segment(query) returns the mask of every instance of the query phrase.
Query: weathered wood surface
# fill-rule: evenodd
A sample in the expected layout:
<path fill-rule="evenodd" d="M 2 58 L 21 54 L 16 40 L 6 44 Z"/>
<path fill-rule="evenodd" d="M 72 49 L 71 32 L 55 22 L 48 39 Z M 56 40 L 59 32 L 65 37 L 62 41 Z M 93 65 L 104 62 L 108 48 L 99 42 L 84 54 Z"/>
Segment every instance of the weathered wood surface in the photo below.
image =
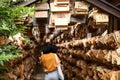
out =
<path fill-rule="evenodd" d="M 36 60 L 35 55 L 34 49 L 36 49 L 32 46 L 35 46 L 33 44 L 25 45 L 25 44 L 20 47 L 22 48 L 26 51 L 24 51 L 18 54 L 22 54 L 22 57 L 11 60 L 9 62 L 5 62 L 5 65 L 8 66 L 8 70 L 9 69 L 7 73 L 3 74 L 5 75 L 5 78 L 2 80 L 30 80 L 32 74 L 34 70 L 35 64 L 36 66 L 36 62 L 37 58 Z"/>
<path fill-rule="evenodd" d="M 58 54 L 62 62 L 63 66 L 63 68 L 65 76 L 67 79 L 78 80 L 78 77 L 81 80 L 119 80 L 119 76 L 120 64 L 120 54 L 119 56 L 120 50 L 119 44 L 120 40 L 120 36 L 119 31 L 113 33 L 100 36 L 89 38 L 78 40 L 76 40 L 66 43 L 56 45 L 59 46 Z"/>

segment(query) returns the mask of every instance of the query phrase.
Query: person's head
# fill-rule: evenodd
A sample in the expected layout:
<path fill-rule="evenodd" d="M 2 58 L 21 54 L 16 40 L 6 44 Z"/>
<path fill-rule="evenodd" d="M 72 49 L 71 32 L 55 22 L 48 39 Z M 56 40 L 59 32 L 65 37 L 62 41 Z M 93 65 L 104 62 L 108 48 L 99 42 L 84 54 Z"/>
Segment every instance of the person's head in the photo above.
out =
<path fill-rule="evenodd" d="M 46 54 L 51 52 L 51 46 L 47 44 L 48 45 L 44 45 L 43 48 L 43 54 Z"/>
<path fill-rule="evenodd" d="M 58 48 L 57 47 L 56 45 L 52 45 L 52 53 L 57 53 Z"/>
<path fill-rule="evenodd" d="M 43 54 L 52 53 L 57 53 L 57 47 L 58 46 L 54 45 L 47 44 L 43 46 Z"/>

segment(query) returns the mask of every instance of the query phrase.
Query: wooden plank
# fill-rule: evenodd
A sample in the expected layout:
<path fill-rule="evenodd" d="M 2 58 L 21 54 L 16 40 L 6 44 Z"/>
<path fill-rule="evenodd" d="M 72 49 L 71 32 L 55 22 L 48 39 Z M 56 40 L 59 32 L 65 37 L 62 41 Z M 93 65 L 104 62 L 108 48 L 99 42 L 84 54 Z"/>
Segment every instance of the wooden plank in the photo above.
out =
<path fill-rule="evenodd" d="M 55 26 L 65 26 L 66 25 L 67 26 L 68 25 L 68 21 L 67 18 L 56 18 L 55 21 Z"/>
<path fill-rule="evenodd" d="M 118 18 L 120 18 L 120 9 L 119 9 L 116 7 L 112 5 L 104 0 L 86 0 L 87 2 L 94 5 L 108 13 L 113 15 Z"/>
<path fill-rule="evenodd" d="M 67 30 L 68 28 L 68 26 L 57 26 L 56 25 L 55 30 Z"/>
<path fill-rule="evenodd" d="M 55 5 L 64 4 L 69 4 L 69 0 L 56 0 L 54 1 Z"/>
<path fill-rule="evenodd" d="M 52 13 L 51 16 L 51 20 L 50 24 L 56 23 L 55 24 L 56 26 L 67 25 L 68 25 L 69 22 L 70 24 L 70 18 L 71 14 L 67 12 L 62 12 L 60 13 Z"/>
<path fill-rule="evenodd" d="M 102 13 L 94 13 L 93 15 L 93 19 L 95 19 L 95 22 L 98 23 L 108 23 L 109 21 L 109 15 Z"/>
<path fill-rule="evenodd" d="M 20 3 L 20 4 L 17 5 L 21 6 L 28 6 L 38 1 L 39 0 L 28 0 L 30 1 Z"/>
<path fill-rule="evenodd" d="M 120 71 L 113 71 L 109 73 L 110 75 L 110 80 L 120 80 Z"/>
<path fill-rule="evenodd" d="M 87 11 L 88 11 L 88 4 L 82 1 L 76 1 L 75 4 L 75 9 L 78 11 L 84 11 L 82 12 Z"/>
<path fill-rule="evenodd" d="M 35 11 L 35 18 L 48 18 L 48 11 Z"/>
<path fill-rule="evenodd" d="M 61 6 L 55 6 L 54 3 L 50 3 L 51 11 L 54 12 L 62 12 L 69 11 L 70 10 L 69 5 Z"/>
<path fill-rule="evenodd" d="M 35 5 L 35 9 L 38 10 L 49 10 L 49 4 L 45 2 L 43 3 L 38 3 Z"/>

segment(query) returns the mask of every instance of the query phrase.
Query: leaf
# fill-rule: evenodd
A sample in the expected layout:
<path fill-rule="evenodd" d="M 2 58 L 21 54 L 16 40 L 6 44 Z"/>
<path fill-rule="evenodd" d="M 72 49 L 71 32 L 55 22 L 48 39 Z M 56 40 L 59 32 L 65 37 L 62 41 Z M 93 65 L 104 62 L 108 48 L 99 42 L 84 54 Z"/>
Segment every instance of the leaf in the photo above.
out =
<path fill-rule="evenodd" d="M 4 66 L 3 65 L 3 61 L 0 61 L 0 65 Z"/>

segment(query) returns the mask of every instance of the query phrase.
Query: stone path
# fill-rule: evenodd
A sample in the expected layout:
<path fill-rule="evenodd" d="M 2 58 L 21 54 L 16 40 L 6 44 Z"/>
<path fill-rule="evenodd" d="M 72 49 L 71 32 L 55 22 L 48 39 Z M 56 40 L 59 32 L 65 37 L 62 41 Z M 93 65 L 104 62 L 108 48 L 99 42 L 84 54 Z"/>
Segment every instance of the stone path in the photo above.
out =
<path fill-rule="evenodd" d="M 37 64 L 34 70 L 34 72 L 32 76 L 31 75 L 31 80 L 44 80 L 44 74 L 43 69 L 40 64 Z"/>

